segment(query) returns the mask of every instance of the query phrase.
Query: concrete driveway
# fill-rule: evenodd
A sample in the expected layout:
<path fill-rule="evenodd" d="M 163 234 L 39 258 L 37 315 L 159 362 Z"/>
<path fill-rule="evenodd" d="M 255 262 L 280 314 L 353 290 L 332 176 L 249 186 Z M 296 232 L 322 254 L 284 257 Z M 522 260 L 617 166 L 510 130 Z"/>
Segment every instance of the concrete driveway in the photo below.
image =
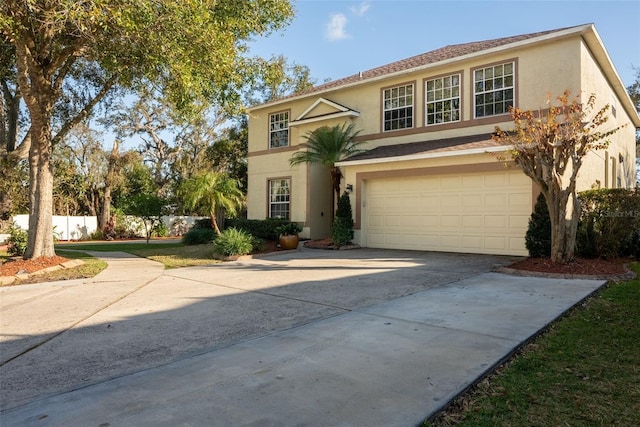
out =
<path fill-rule="evenodd" d="M 119 253 L 98 253 L 110 266 L 95 279 L 0 288 L 1 327 L 0 358 L 1 425 L 12 425 L 386 425 L 415 425 L 455 396 L 532 335 L 605 282 L 601 281 L 528 278 L 489 273 L 493 266 L 510 264 L 513 258 L 475 255 L 374 250 L 330 251 L 304 250 L 272 257 L 163 271 L 160 264 Z"/>

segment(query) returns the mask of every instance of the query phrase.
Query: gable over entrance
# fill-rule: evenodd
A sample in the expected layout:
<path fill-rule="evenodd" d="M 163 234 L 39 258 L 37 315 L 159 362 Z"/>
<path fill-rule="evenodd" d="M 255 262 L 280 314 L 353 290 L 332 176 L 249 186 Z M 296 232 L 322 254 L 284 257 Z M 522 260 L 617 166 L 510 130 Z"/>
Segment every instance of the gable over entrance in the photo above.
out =
<path fill-rule="evenodd" d="M 324 98 L 320 97 L 297 117 L 289 123 L 289 127 L 330 119 L 346 117 L 359 117 L 360 113 L 345 106 Z"/>

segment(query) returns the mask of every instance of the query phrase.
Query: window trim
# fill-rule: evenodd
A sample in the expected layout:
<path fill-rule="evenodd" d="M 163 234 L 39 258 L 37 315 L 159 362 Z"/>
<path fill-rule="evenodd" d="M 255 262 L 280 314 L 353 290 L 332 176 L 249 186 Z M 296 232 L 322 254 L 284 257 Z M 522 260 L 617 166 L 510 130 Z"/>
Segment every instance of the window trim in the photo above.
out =
<path fill-rule="evenodd" d="M 463 95 L 465 90 L 464 83 L 464 70 L 459 70 L 424 78 L 422 83 L 423 95 L 422 102 L 423 100 L 423 127 L 449 126 L 464 122 L 464 100 Z M 441 79 L 447 77 L 451 77 L 456 75 L 459 77 L 459 92 L 458 96 L 459 102 L 459 116 L 458 120 L 439 123 L 427 124 L 427 82 L 431 80 Z"/>
<path fill-rule="evenodd" d="M 404 131 L 416 128 L 416 111 L 417 113 L 416 104 L 416 97 L 417 80 L 403 82 L 387 86 L 380 88 L 380 120 L 381 132 L 386 134 L 392 132 Z M 385 130 L 385 91 L 391 89 L 395 88 L 406 87 L 407 86 L 412 86 L 412 102 L 411 106 L 412 110 L 412 125 L 409 127 L 407 127 L 396 129 Z"/>
<path fill-rule="evenodd" d="M 291 220 L 292 216 L 292 180 L 291 176 L 282 176 L 280 177 L 271 177 L 267 178 L 266 183 L 266 218 L 273 218 L 271 215 L 272 202 L 271 201 L 271 182 L 276 181 L 280 181 L 284 180 L 288 181 L 289 192 L 289 196 L 288 203 L 289 207 L 288 211 L 289 215 L 288 220 Z"/>
<path fill-rule="evenodd" d="M 478 70 L 490 67 L 512 63 L 513 65 L 513 81 L 512 85 L 513 91 L 513 106 L 518 105 L 518 76 L 519 72 L 518 63 L 518 57 L 514 58 L 507 58 L 503 60 L 477 66 L 470 69 L 470 80 L 471 78 L 470 87 L 470 104 L 472 111 L 471 116 L 471 120 L 484 120 L 496 118 L 502 118 L 510 113 L 508 110 L 502 113 L 489 115 L 479 116 L 481 117 L 476 116 L 476 102 L 475 79 L 475 72 Z"/>
<path fill-rule="evenodd" d="M 274 150 L 283 149 L 291 146 L 291 133 L 290 129 L 291 117 L 291 109 L 286 109 L 288 110 L 283 110 L 274 112 L 268 114 L 267 125 L 267 144 L 269 150 Z M 272 138 L 271 140 L 272 133 L 277 132 L 271 130 L 271 119 L 274 115 L 287 114 L 287 125 L 286 129 L 287 133 L 287 141 L 286 145 L 278 146 L 276 147 L 272 146 Z"/>

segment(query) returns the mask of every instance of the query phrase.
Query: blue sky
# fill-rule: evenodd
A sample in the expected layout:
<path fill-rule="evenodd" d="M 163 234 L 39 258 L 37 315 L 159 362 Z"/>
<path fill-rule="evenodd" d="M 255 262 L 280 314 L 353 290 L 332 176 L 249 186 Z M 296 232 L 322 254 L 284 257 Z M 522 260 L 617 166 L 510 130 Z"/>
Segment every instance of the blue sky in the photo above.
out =
<path fill-rule="evenodd" d="M 629 86 L 636 78 L 632 67 L 640 68 L 640 0 L 616 1 L 517 1 L 480 1 L 380 0 L 352 1 L 298 0 L 293 3 L 297 11 L 294 21 L 282 31 L 252 43 L 252 53 L 265 57 L 282 54 L 291 62 L 308 66 L 317 83 L 339 78 L 448 45 L 477 41 L 593 23 L 605 46 L 625 86 Z"/>

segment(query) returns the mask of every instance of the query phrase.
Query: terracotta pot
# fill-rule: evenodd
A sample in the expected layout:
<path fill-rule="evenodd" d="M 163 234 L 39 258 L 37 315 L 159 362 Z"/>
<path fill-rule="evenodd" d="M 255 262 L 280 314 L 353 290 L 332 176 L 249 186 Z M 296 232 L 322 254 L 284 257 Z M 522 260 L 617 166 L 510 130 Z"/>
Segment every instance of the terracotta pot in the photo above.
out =
<path fill-rule="evenodd" d="M 296 249 L 297 249 L 299 241 L 299 237 L 296 233 L 296 235 L 280 235 L 279 238 L 279 242 L 281 249 L 285 250 Z"/>

